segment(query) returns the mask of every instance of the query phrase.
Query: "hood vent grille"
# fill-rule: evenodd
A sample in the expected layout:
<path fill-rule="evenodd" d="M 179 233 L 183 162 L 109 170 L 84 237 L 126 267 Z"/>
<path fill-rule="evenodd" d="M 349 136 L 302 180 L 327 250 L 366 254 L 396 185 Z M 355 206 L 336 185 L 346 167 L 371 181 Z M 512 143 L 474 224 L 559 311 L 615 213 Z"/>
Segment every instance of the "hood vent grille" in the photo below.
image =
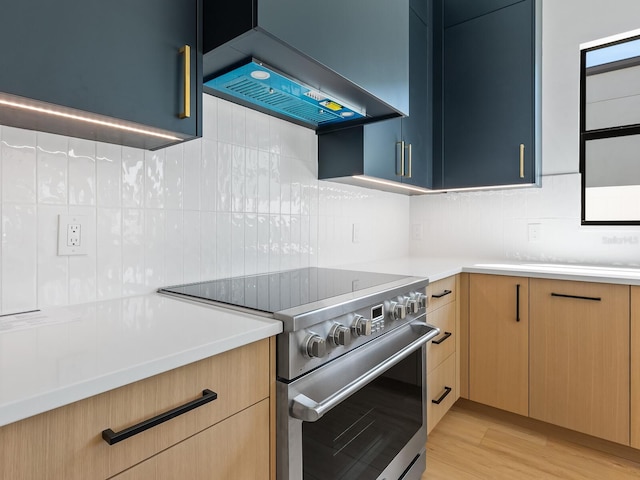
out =
<path fill-rule="evenodd" d="M 205 82 L 205 91 L 208 88 L 259 106 L 282 115 L 295 118 L 314 127 L 356 119 L 364 117 L 365 113 L 360 109 L 348 106 L 343 102 L 316 89 L 312 89 L 277 72 L 254 59 L 252 61 L 229 72 Z"/>

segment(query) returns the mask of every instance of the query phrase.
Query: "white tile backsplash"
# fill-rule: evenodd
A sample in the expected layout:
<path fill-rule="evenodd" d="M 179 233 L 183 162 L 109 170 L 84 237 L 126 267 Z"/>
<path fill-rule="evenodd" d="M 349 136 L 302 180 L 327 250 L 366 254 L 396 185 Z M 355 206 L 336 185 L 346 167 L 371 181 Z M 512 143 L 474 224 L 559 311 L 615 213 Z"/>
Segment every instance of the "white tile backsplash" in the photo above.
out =
<path fill-rule="evenodd" d="M 2 238 L 1 257 L 2 261 L 1 298 L 3 312 L 12 312 L 32 309 L 37 306 L 37 255 L 38 249 L 37 210 L 35 205 L 23 204 L 12 204 L 4 203 L 2 207 Z M 61 283 L 67 280 L 61 277 Z"/>
<path fill-rule="evenodd" d="M 102 300 L 122 296 L 123 285 L 122 240 L 122 221 L 123 211 L 118 208 L 105 208 L 97 207 L 96 233 L 97 243 L 96 257 L 97 267 L 97 299 Z"/>
<path fill-rule="evenodd" d="M 145 208 L 165 208 L 165 170 L 166 150 L 157 150 L 155 151 L 145 151 L 145 177 L 144 181 L 145 197 Z"/>
<path fill-rule="evenodd" d="M 183 254 L 185 249 L 184 240 L 184 215 L 182 210 L 165 210 L 165 260 L 164 264 L 165 268 L 165 279 L 167 283 L 174 285 L 183 283 L 184 272 L 183 269 Z"/>
<path fill-rule="evenodd" d="M 216 177 L 217 181 L 216 196 L 216 201 L 215 205 L 217 211 L 230 212 L 232 205 L 232 165 L 233 145 L 229 143 L 219 142 L 218 147 Z"/>
<path fill-rule="evenodd" d="M 144 182 L 145 178 L 144 157 L 144 151 L 142 150 L 129 147 L 123 147 L 122 152 L 122 206 L 132 208 L 142 208 L 144 205 Z"/>
<path fill-rule="evenodd" d="M 409 197 L 317 181 L 317 136 L 311 130 L 205 95 L 204 100 L 203 138 L 155 152 L 0 126 L 0 191 L 2 219 L 0 298 L 1 312 L 26 310 L 48 305 L 85 302 L 151 292 L 160 286 L 291 268 L 358 262 L 407 254 L 409 246 L 404 228 L 391 225 L 408 225 Z M 87 256 L 57 257 L 57 214 L 66 212 L 86 215 L 92 240 Z M 351 227 L 355 222 L 365 226 L 366 236 L 358 245 L 351 242 Z"/>
<path fill-rule="evenodd" d="M 38 234 L 37 251 L 37 294 L 38 306 L 42 307 L 47 306 L 68 304 L 68 270 L 69 266 L 68 257 L 57 256 L 57 246 L 58 215 L 68 213 L 68 206 L 54 206 L 40 204 L 37 208 L 37 230 Z"/>
<path fill-rule="evenodd" d="M 192 283 L 200 280 L 201 253 L 201 215 L 199 211 L 185 210 L 183 217 L 183 281 L 186 283 Z"/>
<path fill-rule="evenodd" d="M 96 143 L 83 139 L 69 138 L 68 149 L 68 199 L 69 205 L 86 205 L 91 206 L 96 204 Z M 140 152 L 140 150 L 130 149 L 136 152 Z"/>
<path fill-rule="evenodd" d="M 165 169 L 164 186 L 165 208 L 170 209 L 177 209 L 179 210 L 183 208 L 184 170 L 183 165 L 183 145 L 179 144 L 165 149 Z"/>
<path fill-rule="evenodd" d="M 411 224 L 423 225 L 423 238 L 411 240 L 411 253 L 423 256 L 447 256 L 540 262 L 610 264 L 625 266 L 640 266 L 640 231 L 639 227 L 580 226 L 580 173 L 561 175 L 551 175 L 543 177 L 543 187 L 511 190 L 500 190 L 481 192 L 454 193 L 413 197 L 411 201 Z M 529 227 L 533 223 L 540 229 L 539 240 L 529 239 Z"/>
<path fill-rule="evenodd" d="M 123 295 L 137 295 L 145 292 L 145 270 L 144 259 L 145 245 L 144 241 L 145 237 L 145 211 L 141 209 L 123 209 L 122 226 L 122 289 Z"/>
<path fill-rule="evenodd" d="M 0 153 L 2 157 L 2 201 L 14 203 L 36 203 L 36 162 L 37 132 L 24 130 L 11 127 L 3 126 L 1 133 Z"/>
<path fill-rule="evenodd" d="M 122 203 L 121 185 L 122 177 L 122 146 L 100 143 L 96 143 L 96 150 L 97 178 L 97 203 L 98 207 L 120 207 Z"/>
<path fill-rule="evenodd" d="M 63 136 L 40 132 L 37 133 L 37 149 L 36 153 L 37 161 L 37 201 L 41 204 L 67 204 L 67 192 L 68 162 L 67 162 L 69 139 Z"/>

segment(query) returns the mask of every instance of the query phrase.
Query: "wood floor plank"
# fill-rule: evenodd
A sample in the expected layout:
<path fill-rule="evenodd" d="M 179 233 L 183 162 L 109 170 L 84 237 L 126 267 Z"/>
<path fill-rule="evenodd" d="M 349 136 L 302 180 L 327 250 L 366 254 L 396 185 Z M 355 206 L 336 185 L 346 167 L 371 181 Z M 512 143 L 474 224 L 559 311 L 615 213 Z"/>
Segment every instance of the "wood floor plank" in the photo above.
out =
<path fill-rule="evenodd" d="M 542 423 L 510 421 L 508 416 L 487 414 L 468 401 L 458 401 L 429 436 L 427 444 L 427 469 L 421 480 L 442 480 L 446 479 L 465 480 L 601 480 L 636 480 L 640 478 L 640 463 L 569 441 Z"/>

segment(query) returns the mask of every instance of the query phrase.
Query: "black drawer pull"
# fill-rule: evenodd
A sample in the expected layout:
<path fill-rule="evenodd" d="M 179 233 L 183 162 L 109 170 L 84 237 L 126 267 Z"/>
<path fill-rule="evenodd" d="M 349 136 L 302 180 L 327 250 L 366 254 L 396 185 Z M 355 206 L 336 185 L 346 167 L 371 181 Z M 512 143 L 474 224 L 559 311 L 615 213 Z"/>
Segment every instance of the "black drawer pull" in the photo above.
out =
<path fill-rule="evenodd" d="M 452 291 L 450 290 L 444 290 L 442 293 L 438 294 L 434 294 L 433 293 L 432 298 L 441 298 L 448 295 L 452 293 Z"/>
<path fill-rule="evenodd" d="M 110 446 L 158 425 L 187 412 L 210 402 L 217 398 L 217 393 L 205 388 L 202 397 L 142 422 L 119 432 L 115 432 L 111 429 L 102 430 L 102 437 Z"/>
<path fill-rule="evenodd" d="M 442 343 L 453 334 L 450 332 L 445 332 L 443 336 L 439 339 L 437 340 L 433 340 L 432 343 L 438 345 Z"/>
<path fill-rule="evenodd" d="M 432 403 L 436 404 L 440 404 L 448 395 L 452 390 L 452 388 L 447 386 L 445 386 L 445 392 L 437 399 L 432 399 Z"/>
<path fill-rule="evenodd" d="M 520 284 L 517 284 L 516 287 L 516 322 L 520 322 Z"/>
<path fill-rule="evenodd" d="M 585 300 L 594 301 L 601 301 L 601 297 L 596 297 L 580 296 L 564 294 L 553 293 L 552 291 L 551 296 L 557 297 L 568 298 L 569 298 Z"/>

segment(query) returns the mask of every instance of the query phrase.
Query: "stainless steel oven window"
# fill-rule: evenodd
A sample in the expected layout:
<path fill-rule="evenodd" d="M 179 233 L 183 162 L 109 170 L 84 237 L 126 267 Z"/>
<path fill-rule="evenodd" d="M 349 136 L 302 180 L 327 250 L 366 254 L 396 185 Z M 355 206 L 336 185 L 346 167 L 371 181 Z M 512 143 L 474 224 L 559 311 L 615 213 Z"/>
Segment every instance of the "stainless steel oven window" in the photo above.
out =
<path fill-rule="evenodd" d="M 330 411 L 317 421 L 303 424 L 303 480 L 373 480 L 378 478 L 405 446 L 423 426 L 423 388 L 421 349 L 419 349 Z"/>

